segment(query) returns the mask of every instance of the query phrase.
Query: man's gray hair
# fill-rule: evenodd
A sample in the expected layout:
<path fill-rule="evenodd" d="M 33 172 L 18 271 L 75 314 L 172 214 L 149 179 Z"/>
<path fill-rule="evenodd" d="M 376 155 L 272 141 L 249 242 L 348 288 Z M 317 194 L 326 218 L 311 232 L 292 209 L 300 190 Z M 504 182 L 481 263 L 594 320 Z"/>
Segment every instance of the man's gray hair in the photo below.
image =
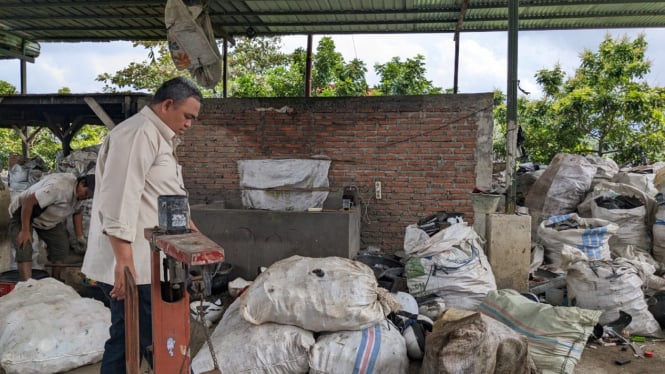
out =
<path fill-rule="evenodd" d="M 151 105 L 160 103 L 168 99 L 172 99 L 177 104 L 186 99 L 192 97 L 201 102 L 203 98 L 199 88 L 191 81 L 183 77 L 175 77 L 163 83 L 157 90 L 150 103 Z"/>

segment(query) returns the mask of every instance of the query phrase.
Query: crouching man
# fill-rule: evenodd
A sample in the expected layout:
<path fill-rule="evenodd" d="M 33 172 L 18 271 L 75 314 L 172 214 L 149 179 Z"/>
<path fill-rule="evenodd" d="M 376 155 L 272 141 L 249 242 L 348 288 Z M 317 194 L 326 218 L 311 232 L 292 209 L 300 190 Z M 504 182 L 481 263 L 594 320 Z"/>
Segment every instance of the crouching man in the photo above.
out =
<path fill-rule="evenodd" d="M 9 210 L 11 217 L 9 225 L 9 235 L 16 252 L 16 259 L 20 280 L 25 281 L 32 277 L 32 233 L 33 227 L 38 235 L 46 243 L 48 259 L 54 265 L 62 264 L 69 253 L 69 240 L 66 227 L 66 219 L 73 215 L 75 231 L 78 236 L 82 231 L 82 201 L 93 197 L 95 181 L 94 175 L 89 175 L 78 177 L 70 173 L 56 173 L 47 175 L 26 190 L 22 192 L 10 203 Z M 60 267 L 54 266 L 52 276 L 60 280 Z"/>

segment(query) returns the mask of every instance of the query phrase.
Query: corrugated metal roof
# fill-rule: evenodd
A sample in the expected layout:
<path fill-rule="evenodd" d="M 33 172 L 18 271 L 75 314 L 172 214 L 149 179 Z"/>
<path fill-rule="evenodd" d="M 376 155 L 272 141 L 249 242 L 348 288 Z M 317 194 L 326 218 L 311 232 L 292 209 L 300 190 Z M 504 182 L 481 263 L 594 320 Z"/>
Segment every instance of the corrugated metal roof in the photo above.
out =
<path fill-rule="evenodd" d="M 292 0 L 284 1 L 262 0 L 194 0 L 189 3 L 203 3 L 207 5 L 218 38 L 245 34 L 250 27 L 259 35 L 317 34 L 416 33 L 450 33 L 455 31 L 466 0 L 344 0 L 340 1 Z M 43 41 L 165 40 L 164 11 L 166 0 L 3 0 L 0 4 L 0 29 L 7 30 L 28 40 Z M 665 1 L 623 0 L 521 0 L 520 4 L 519 30 L 540 30 L 596 28 L 665 27 Z M 467 0 L 467 10 L 462 19 L 460 31 L 493 31 L 508 30 L 508 0 Z"/>
<path fill-rule="evenodd" d="M 344 0 L 340 1 L 292 0 L 185 0 L 189 4 L 203 4 L 207 7 L 217 38 L 227 38 L 239 35 L 266 35 L 321 34 L 319 35 L 386 33 L 445 33 L 479 31 L 500 31 L 508 29 L 508 0 Z M 165 40 L 164 9 L 167 0 L 1 0 L 0 5 L 0 58 L 22 57 L 31 60 L 40 52 L 37 42 L 72 42 L 126 40 Z M 521 0 L 519 11 L 519 30 L 585 29 L 598 28 L 665 27 L 665 1 L 627 0 Z M 19 43 L 5 43 L 18 38 Z"/>

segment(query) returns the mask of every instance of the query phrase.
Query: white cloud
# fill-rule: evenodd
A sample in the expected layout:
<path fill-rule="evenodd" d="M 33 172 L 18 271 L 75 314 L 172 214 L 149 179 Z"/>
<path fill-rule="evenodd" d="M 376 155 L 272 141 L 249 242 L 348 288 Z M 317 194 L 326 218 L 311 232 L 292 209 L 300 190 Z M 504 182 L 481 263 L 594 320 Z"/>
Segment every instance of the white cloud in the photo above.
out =
<path fill-rule="evenodd" d="M 36 58 L 34 63 L 27 63 L 27 85 L 28 93 L 54 93 L 63 87 L 69 87 L 73 93 L 80 93 L 101 92 L 103 84 L 94 80 L 98 75 L 105 72 L 113 73 L 134 61 L 141 61 L 147 59 L 148 52 L 142 48 L 133 48 L 130 42 L 111 42 L 109 43 L 41 43 L 40 56 Z M 20 90 L 20 65 L 18 60 L 1 60 L 0 65 L 0 80 L 6 80 Z"/>

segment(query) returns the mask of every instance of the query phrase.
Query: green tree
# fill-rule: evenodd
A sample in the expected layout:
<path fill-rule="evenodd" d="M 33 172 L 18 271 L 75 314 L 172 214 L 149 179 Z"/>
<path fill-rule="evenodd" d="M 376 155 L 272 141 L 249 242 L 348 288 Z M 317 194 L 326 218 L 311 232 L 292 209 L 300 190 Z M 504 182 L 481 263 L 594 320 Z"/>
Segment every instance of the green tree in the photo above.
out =
<path fill-rule="evenodd" d="M 367 95 L 368 89 L 368 85 L 364 75 L 367 71 L 366 64 L 360 60 L 356 58 L 349 63 L 344 65 L 339 74 L 339 79 L 336 85 L 337 91 L 336 89 L 337 96 L 363 96 Z"/>
<path fill-rule="evenodd" d="M 287 66 L 278 66 L 268 71 L 267 75 L 266 82 L 271 89 L 272 96 L 279 97 L 304 97 L 305 87 L 306 52 L 303 48 L 299 48 L 289 55 Z"/>
<path fill-rule="evenodd" d="M 530 148 L 538 161 L 548 161 L 556 152 L 587 153 L 612 156 L 618 163 L 638 163 L 642 161 L 663 159 L 665 143 L 665 89 L 658 87 L 650 87 L 644 79 L 651 66 L 645 55 L 647 44 L 643 34 L 632 40 L 625 36 L 615 40 L 608 34 L 595 53 L 587 49 L 581 53 L 581 64 L 573 76 L 568 78 L 557 64 L 552 70 L 543 69 L 535 75 L 545 94 L 543 98 L 531 103 L 528 111 L 519 121 L 525 126 Z"/>
<path fill-rule="evenodd" d="M 141 47 L 147 50 L 147 59 L 140 62 L 132 62 L 126 67 L 113 73 L 103 73 L 97 76 L 96 80 L 105 84 L 103 91 L 108 93 L 145 91 L 154 92 L 161 84 L 164 81 L 177 76 L 190 76 L 186 70 L 178 71 L 174 65 L 169 51 L 166 42 L 144 42 L 140 41 L 132 43 L 134 47 Z"/>
<path fill-rule="evenodd" d="M 340 75 L 344 66 L 344 60 L 342 54 L 336 51 L 336 47 L 334 42 L 331 37 L 326 36 L 321 39 L 317 46 L 315 55 L 312 58 L 312 96 L 335 96 L 336 92 L 336 88 Z"/>
<path fill-rule="evenodd" d="M 276 36 L 272 37 L 255 37 L 251 38 L 245 37 L 237 37 L 235 46 L 230 48 L 228 62 L 230 73 L 230 79 L 247 74 L 265 75 L 272 69 L 277 66 L 282 66 L 288 63 L 289 56 L 281 51 L 282 45 L 281 37 Z"/>
<path fill-rule="evenodd" d="M 419 54 L 414 58 L 407 58 L 403 63 L 399 57 L 394 57 L 388 62 L 384 64 L 375 64 L 374 69 L 380 77 L 380 82 L 377 88 L 382 95 L 412 95 L 437 94 L 442 92 L 442 88 L 433 86 L 431 81 L 425 79 L 425 57 Z"/>
<path fill-rule="evenodd" d="M 107 127 L 99 125 L 88 125 L 83 126 L 76 134 L 72 139 L 70 143 L 72 150 L 79 150 L 91 146 L 97 145 L 102 143 L 109 131 Z"/>
<path fill-rule="evenodd" d="M 9 154 L 21 154 L 21 142 L 13 129 L 0 128 L 0 150 L 0 169 L 7 167 Z M 0 95 L 13 95 L 17 94 L 16 88 L 8 82 L 0 80 Z"/>
<path fill-rule="evenodd" d="M 283 68 L 288 62 L 289 56 L 281 52 L 281 37 L 239 37 L 236 41 L 236 45 L 229 50 L 229 75 L 228 79 L 229 95 L 235 97 L 269 97 L 277 95 L 271 84 L 277 82 L 276 78 L 287 72 Z"/>
<path fill-rule="evenodd" d="M 17 94 L 17 90 L 16 89 L 13 85 L 8 82 L 1 80 L 0 81 L 0 95 L 13 95 Z"/>
<path fill-rule="evenodd" d="M 7 168 L 9 156 L 13 154 L 21 154 L 22 150 L 21 142 L 13 129 L 2 128 L 0 131 L 0 144 L 3 144 L 0 147 L 0 169 Z"/>

